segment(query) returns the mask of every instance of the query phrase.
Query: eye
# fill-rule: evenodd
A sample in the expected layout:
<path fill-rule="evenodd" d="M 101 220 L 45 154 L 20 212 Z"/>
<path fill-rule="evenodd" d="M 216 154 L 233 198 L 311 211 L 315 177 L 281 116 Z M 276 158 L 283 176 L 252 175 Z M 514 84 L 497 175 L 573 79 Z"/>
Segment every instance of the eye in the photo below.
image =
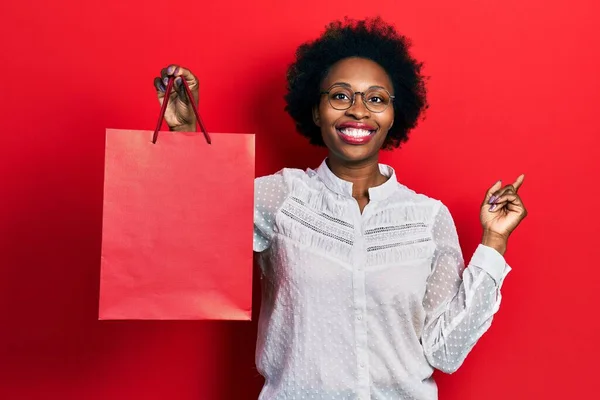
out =
<path fill-rule="evenodd" d="M 384 90 L 374 89 L 367 91 L 367 92 L 365 97 L 367 102 L 370 104 L 376 105 L 380 106 L 389 104 L 390 100 L 389 94 L 387 94 Z"/>
<path fill-rule="evenodd" d="M 337 92 L 339 93 L 332 93 L 331 98 L 334 100 L 341 100 L 343 101 L 350 100 L 350 98 L 347 94 L 342 92 Z"/>
<path fill-rule="evenodd" d="M 380 97 L 376 96 L 371 96 L 373 97 L 369 97 L 368 101 L 372 103 L 383 103 L 384 101 L 384 99 Z"/>

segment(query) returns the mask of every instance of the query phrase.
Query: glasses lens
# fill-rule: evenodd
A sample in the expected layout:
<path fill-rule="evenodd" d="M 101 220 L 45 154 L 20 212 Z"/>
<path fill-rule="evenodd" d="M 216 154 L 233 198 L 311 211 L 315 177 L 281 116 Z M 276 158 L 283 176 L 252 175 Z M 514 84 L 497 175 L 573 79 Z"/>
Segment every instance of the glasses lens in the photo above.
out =
<path fill-rule="evenodd" d="M 381 112 L 385 110 L 389 106 L 391 99 L 389 93 L 385 90 L 381 88 L 374 88 L 367 91 L 364 96 L 364 101 L 367 108 L 373 112 Z"/>
<path fill-rule="evenodd" d="M 329 92 L 328 98 L 331 105 L 334 109 L 343 110 L 349 108 L 352 104 L 353 92 L 346 88 L 342 87 L 332 87 Z"/>

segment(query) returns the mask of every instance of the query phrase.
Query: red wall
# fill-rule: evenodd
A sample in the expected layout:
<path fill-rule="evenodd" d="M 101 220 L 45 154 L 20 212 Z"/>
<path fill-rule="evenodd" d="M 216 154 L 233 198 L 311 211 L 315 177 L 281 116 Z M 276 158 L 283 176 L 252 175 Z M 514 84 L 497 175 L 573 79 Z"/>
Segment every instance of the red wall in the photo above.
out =
<path fill-rule="evenodd" d="M 493 325 L 456 375 L 439 377 L 441 400 L 580 399 L 594 398 L 600 324 L 596 315 L 600 275 L 597 251 L 599 176 L 600 35 L 596 26 L 600 8 L 594 0 L 414 1 L 306 1 L 290 2 L 107 0 L 101 2 L 21 0 L 0 5 L 2 135 L 0 145 L 0 399 L 254 399 L 263 384 L 254 367 L 255 322 L 97 322 L 104 128 L 153 128 L 158 110 L 151 79 L 170 61 L 190 67 L 201 79 L 201 112 L 210 131 L 257 133 L 257 175 L 271 173 L 284 166 L 316 166 L 325 153 L 306 144 L 283 111 L 284 73 L 297 45 L 316 36 L 330 19 L 380 14 L 413 39 L 415 54 L 426 62 L 432 108 L 403 150 L 383 155 L 406 185 L 443 200 L 454 214 L 467 259 L 479 240 L 478 206 L 486 188 L 499 178 L 509 181 L 522 172 L 528 173 L 521 193 L 531 214 L 512 239 L 506 258 L 515 268 L 505 283 L 503 303 Z M 237 101 L 228 107 L 225 98 Z"/>

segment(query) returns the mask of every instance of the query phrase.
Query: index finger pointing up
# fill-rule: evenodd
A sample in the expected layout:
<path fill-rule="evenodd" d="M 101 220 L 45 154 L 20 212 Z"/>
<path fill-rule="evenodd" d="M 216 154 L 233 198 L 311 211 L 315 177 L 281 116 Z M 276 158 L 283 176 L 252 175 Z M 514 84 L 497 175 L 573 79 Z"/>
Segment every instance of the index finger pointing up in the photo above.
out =
<path fill-rule="evenodd" d="M 522 185 L 524 181 L 525 175 L 526 174 L 521 174 L 516 180 L 513 184 L 514 189 L 515 187 L 515 192 L 517 192 Z"/>

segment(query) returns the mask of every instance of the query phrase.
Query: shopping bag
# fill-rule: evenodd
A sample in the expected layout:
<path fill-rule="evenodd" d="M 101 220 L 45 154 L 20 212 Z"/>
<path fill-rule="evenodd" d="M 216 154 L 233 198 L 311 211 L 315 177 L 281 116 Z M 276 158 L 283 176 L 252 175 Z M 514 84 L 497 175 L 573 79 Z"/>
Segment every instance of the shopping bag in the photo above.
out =
<path fill-rule="evenodd" d="M 172 78 L 168 85 L 156 131 L 106 129 L 106 142 L 99 313 L 99 319 L 169 319 L 249 320 L 251 313 L 254 149 L 254 134 L 207 134 L 186 83 L 186 88 L 203 133 L 159 132 L 173 82 Z"/>

